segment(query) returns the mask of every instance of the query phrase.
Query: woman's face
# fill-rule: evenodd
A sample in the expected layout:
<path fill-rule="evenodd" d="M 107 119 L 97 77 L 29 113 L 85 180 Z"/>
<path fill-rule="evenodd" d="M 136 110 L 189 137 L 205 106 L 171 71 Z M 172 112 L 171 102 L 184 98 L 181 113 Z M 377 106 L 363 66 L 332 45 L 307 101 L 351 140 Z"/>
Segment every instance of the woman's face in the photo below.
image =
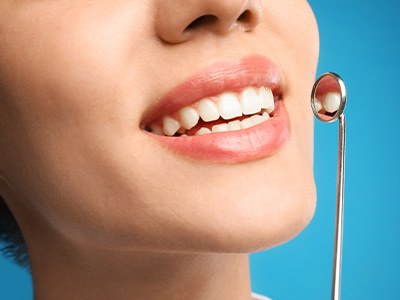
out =
<path fill-rule="evenodd" d="M 186 251 L 247 252 L 261 250 L 281 243 L 293 237 L 304 228 L 313 215 L 315 204 L 312 157 L 312 116 L 309 101 L 318 55 L 318 33 L 313 15 L 306 0 L 213 0 L 140 1 L 126 0 L 61 0 L 21 1 L 5 0 L 0 3 L 0 160 L 3 195 L 20 221 L 28 218 L 43 221 L 71 241 L 100 247 Z M 242 92 L 249 86 L 273 88 L 274 96 L 279 97 L 281 116 L 276 112 L 268 122 L 242 131 L 217 133 L 197 136 L 187 130 L 188 136 L 163 137 L 147 131 L 151 124 L 170 126 L 162 121 L 167 114 L 176 118 L 176 112 L 186 106 L 198 108 L 198 100 L 208 97 L 218 106 L 225 92 L 235 92 L 239 100 L 245 97 Z"/>

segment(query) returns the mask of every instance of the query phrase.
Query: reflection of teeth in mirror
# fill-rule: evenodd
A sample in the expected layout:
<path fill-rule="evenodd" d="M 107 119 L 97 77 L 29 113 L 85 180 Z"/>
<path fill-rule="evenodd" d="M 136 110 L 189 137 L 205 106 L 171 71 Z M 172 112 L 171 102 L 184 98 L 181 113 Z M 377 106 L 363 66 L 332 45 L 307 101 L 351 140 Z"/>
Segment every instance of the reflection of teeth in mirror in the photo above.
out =
<path fill-rule="evenodd" d="M 316 98 L 314 98 L 314 107 L 316 112 L 318 112 L 322 109 L 322 105 L 320 101 Z"/>
<path fill-rule="evenodd" d="M 335 92 L 331 92 L 326 94 L 324 103 L 323 104 L 324 109 L 329 113 L 333 113 L 337 111 L 338 110 L 340 106 L 341 98 L 340 94 Z"/>

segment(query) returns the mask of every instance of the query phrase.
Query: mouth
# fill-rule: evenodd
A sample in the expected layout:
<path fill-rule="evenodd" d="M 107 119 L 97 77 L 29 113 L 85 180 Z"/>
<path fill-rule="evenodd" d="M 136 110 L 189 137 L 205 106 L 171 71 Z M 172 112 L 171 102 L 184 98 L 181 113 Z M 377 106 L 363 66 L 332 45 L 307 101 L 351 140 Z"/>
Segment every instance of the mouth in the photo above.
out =
<path fill-rule="evenodd" d="M 290 128 L 289 119 L 283 101 L 279 69 L 274 63 L 262 56 L 254 55 L 243 58 L 239 61 L 230 61 L 215 64 L 203 70 L 174 89 L 146 113 L 140 126 L 143 131 L 175 154 L 187 156 L 196 159 L 233 163 L 252 160 L 272 155 L 279 149 L 290 136 Z"/>

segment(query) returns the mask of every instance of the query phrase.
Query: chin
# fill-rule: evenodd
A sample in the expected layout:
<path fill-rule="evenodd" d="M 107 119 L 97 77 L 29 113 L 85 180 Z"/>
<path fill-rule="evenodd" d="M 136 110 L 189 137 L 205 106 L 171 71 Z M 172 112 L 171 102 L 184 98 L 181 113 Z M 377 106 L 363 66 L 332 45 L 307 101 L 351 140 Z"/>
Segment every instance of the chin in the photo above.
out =
<path fill-rule="evenodd" d="M 218 224 L 219 226 L 212 232 L 208 238 L 209 243 L 205 243 L 208 251 L 222 253 L 248 253 L 261 251 L 269 249 L 284 243 L 296 237 L 310 222 L 314 214 L 316 200 L 315 189 L 311 188 L 310 190 L 306 191 L 301 195 L 283 195 L 279 201 L 292 203 L 292 205 L 268 212 L 260 210 L 247 215 L 237 214 L 236 218 L 229 217 Z"/>
<path fill-rule="evenodd" d="M 246 181 L 243 185 L 237 184 L 235 189 L 230 193 L 225 192 L 233 187 L 225 186 L 224 191 L 217 191 L 223 193 L 224 197 L 213 190 L 215 197 L 209 199 L 209 203 L 200 197 L 191 199 L 190 203 L 205 203 L 201 208 L 193 204 L 190 210 L 185 212 L 179 217 L 168 217 L 164 214 L 167 222 L 161 226 L 162 236 L 153 237 L 150 242 L 158 241 L 158 245 L 152 245 L 162 251 L 217 253 L 247 253 L 256 252 L 268 249 L 289 241 L 299 234 L 310 222 L 315 212 L 316 200 L 315 185 L 311 171 L 308 176 L 301 176 L 285 189 L 275 187 L 275 192 L 267 186 L 250 192 Z"/>

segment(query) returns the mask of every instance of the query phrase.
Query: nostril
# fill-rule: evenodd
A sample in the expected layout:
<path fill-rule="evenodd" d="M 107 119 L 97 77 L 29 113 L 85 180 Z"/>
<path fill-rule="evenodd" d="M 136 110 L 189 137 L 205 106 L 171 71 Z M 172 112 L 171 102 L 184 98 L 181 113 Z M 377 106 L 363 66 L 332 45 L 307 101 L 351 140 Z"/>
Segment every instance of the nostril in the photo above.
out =
<path fill-rule="evenodd" d="M 237 21 L 240 23 L 247 23 L 251 22 L 252 17 L 252 13 L 248 10 L 244 11 L 237 19 Z"/>
<path fill-rule="evenodd" d="M 192 22 L 186 27 L 185 31 L 189 31 L 206 25 L 210 25 L 214 24 L 218 22 L 218 18 L 214 15 L 204 15 L 196 19 Z"/>
<path fill-rule="evenodd" d="M 258 14 L 254 14 L 254 12 L 250 10 L 245 10 L 237 19 L 236 21 L 239 26 L 244 30 L 247 31 L 252 30 L 255 26 L 256 28 L 257 24 L 261 22 L 261 18 Z"/>
<path fill-rule="evenodd" d="M 223 24 L 219 18 L 216 15 L 208 14 L 199 17 L 193 21 L 185 28 L 184 32 L 193 31 L 200 28 L 205 27 L 211 27 L 215 26 L 219 23 Z M 245 31 L 249 30 L 254 27 L 253 25 L 258 22 L 257 17 L 251 10 L 247 9 L 237 17 L 235 23 Z M 221 25 L 217 26 L 221 28 Z"/>

